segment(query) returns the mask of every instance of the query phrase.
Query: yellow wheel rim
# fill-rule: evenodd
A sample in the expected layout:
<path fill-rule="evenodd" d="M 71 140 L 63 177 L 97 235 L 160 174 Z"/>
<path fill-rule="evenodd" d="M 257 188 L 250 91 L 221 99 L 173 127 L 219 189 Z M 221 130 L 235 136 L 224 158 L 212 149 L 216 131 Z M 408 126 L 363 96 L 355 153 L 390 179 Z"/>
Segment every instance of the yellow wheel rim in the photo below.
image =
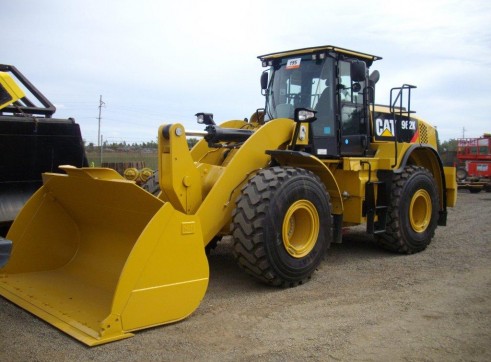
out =
<path fill-rule="evenodd" d="M 135 181 L 139 176 L 140 174 L 137 168 L 128 168 L 126 169 L 125 169 L 123 174 L 126 180 Z"/>
<path fill-rule="evenodd" d="M 425 231 L 430 223 L 432 214 L 432 205 L 431 198 L 428 192 L 423 189 L 419 189 L 413 196 L 410 204 L 409 213 L 410 223 L 413 230 L 417 232 L 421 232 Z"/>
<path fill-rule="evenodd" d="M 313 204 L 307 200 L 299 200 L 292 204 L 287 211 L 282 226 L 283 243 L 288 254 L 295 258 L 301 258 L 309 254 L 314 247 L 318 239 L 320 224 L 318 212 Z"/>

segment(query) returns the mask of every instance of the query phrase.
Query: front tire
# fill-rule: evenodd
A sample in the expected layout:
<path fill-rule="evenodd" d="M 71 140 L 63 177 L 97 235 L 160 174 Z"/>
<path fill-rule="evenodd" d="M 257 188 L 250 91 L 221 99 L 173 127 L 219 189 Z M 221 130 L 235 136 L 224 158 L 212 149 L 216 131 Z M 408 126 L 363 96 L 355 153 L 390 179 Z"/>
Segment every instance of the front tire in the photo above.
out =
<path fill-rule="evenodd" d="M 417 166 L 411 165 L 405 167 L 402 173 L 395 175 L 392 185 L 391 196 L 391 202 L 389 206 L 386 232 L 382 234 L 376 235 L 376 241 L 383 247 L 391 251 L 408 254 L 422 251 L 429 245 L 434 235 L 437 226 L 439 205 L 439 192 L 435 181 L 432 175 L 427 169 Z"/>
<path fill-rule="evenodd" d="M 243 188 L 232 216 L 232 233 L 234 241 L 234 256 L 239 266 L 252 276 L 270 285 L 292 287 L 307 281 L 323 259 L 331 240 L 331 219 L 328 193 L 318 177 L 311 172 L 300 168 L 284 167 L 272 167 L 258 172 Z"/>

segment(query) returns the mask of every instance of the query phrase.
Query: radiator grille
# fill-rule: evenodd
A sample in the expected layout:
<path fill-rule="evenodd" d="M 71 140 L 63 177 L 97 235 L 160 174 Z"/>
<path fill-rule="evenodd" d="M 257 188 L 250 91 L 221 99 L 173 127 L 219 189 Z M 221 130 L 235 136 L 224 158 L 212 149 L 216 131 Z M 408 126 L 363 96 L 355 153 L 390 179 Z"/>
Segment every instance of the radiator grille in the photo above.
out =
<path fill-rule="evenodd" d="M 420 143 L 427 144 L 428 142 L 428 133 L 426 125 L 422 124 L 424 123 L 419 123 L 419 133 Z"/>

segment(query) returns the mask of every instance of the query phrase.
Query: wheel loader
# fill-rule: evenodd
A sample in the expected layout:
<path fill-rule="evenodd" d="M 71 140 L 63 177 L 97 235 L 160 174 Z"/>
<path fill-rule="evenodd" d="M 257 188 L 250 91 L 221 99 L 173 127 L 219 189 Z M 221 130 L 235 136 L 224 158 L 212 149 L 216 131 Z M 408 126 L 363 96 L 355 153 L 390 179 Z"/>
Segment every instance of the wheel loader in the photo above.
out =
<path fill-rule="evenodd" d="M 37 189 L 42 186 L 42 172 L 62 172 L 57 166 L 69 163 L 77 167 L 88 166 L 79 125 L 72 119 L 65 119 L 53 118 L 56 108 L 17 68 L 11 65 L 0 64 L 0 153 L 2 157 L 0 164 L 0 235 L 4 236 L 15 217 L 24 204 Z"/>
<path fill-rule="evenodd" d="M 391 89 L 389 105 L 375 105 L 375 86 L 380 74 L 368 70 L 381 57 L 333 46 L 321 46 L 262 55 L 258 57 L 265 69 L 260 78 L 266 107 L 254 112 L 249 120 L 230 120 L 217 125 L 211 113 L 201 112 L 196 114 L 203 138 L 189 151 L 186 140 L 191 134 L 179 123 L 162 125 L 158 131 L 159 175 L 160 192 L 156 197 L 110 169 L 63 166 L 64 174 L 44 173 L 42 186 L 22 209 L 2 243 L 3 254 L 0 272 L 0 294 L 82 342 L 91 346 L 126 338 L 137 330 L 182 320 L 198 307 L 207 289 L 209 273 L 205 247 L 226 235 L 231 235 L 236 262 L 251 276 L 272 286 L 293 287 L 308 281 L 323 259 L 330 244 L 341 242 L 343 227 L 362 224 L 382 247 L 395 252 L 409 254 L 423 251 L 432 240 L 437 226 L 446 224 L 447 208 L 456 204 L 455 168 L 443 166 L 437 151 L 437 130 L 412 112 L 410 104 L 412 84 Z"/>

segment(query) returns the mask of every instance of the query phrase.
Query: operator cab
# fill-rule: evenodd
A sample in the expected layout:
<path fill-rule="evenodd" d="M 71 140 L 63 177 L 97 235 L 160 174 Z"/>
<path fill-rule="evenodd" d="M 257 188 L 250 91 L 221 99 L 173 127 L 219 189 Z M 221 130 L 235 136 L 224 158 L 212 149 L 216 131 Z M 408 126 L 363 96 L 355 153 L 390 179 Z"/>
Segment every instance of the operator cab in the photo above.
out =
<path fill-rule="evenodd" d="M 334 158 L 342 156 L 365 156 L 368 150 L 370 132 L 369 121 L 369 104 L 373 102 L 374 88 L 368 77 L 368 67 L 379 57 L 331 46 L 324 46 L 258 56 L 264 66 L 270 68 L 261 76 L 261 85 L 266 98 L 264 121 L 279 118 L 287 118 L 294 119 L 295 109 L 302 108 L 315 110 L 317 120 L 311 124 L 309 132 L 309 152 L 321 158 Z"/>

